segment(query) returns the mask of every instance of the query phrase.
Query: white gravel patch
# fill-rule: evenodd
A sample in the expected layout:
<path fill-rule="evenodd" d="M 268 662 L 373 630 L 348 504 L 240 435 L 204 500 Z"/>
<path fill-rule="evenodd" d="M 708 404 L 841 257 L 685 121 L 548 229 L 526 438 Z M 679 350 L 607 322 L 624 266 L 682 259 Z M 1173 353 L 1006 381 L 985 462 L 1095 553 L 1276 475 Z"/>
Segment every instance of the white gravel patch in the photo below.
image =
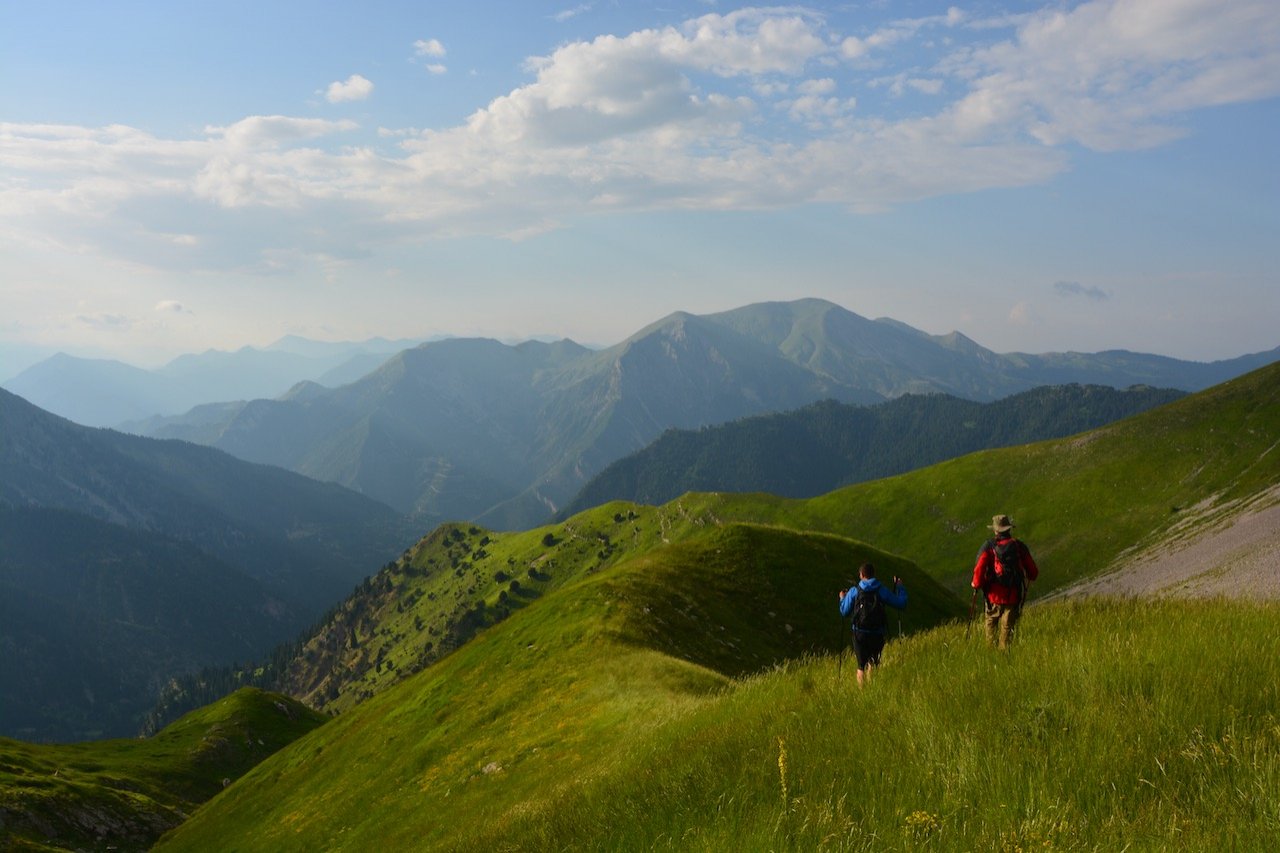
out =
<path fill-rule="evenodd" d="M 1122 559 L 1113 570 L 1050 595 L 1046 599 L 1092 595 L 1131 597 L 1176 597 L 1219 596 L 1257 600 L 1280 600 L 1280 486 L 1248 503 L 1248 507 L 1219 519 L 1190 535 L 1173 536 L 1167 541 Z"/>

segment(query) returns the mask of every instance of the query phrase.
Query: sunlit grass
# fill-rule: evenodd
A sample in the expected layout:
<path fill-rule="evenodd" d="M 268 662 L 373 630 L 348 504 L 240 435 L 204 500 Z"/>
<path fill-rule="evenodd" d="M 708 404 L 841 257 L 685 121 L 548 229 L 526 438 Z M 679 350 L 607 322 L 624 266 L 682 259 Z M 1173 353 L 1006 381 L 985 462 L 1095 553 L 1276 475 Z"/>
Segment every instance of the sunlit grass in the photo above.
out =
<path fill-rule="evenodd" d="M 1034 849 L 1267 849 L 1280 831 L 1280 719 L 1280 642 L 1273 629 L 1280 608 L 1213 603 L 1143 606 L 1123 604 L 1057 605 L 1030 613 L 1017 646 L 1008 655 L 989 650 L 956 625 L 892 644 L 883 672 L 862 692 L 834 659 L 813 660 L 753 679 L 671 722 L 634 752 L 632 762 L 532 814 L 514 813 L 490 831 L 467 832 L 458 842 L 459 849 L 529 849 L 519 839 L 536 838 L 543 849 L 1029 850 Z M 1211 635 L 1223 638 L 1219 650 L 1205 645 Z"/>

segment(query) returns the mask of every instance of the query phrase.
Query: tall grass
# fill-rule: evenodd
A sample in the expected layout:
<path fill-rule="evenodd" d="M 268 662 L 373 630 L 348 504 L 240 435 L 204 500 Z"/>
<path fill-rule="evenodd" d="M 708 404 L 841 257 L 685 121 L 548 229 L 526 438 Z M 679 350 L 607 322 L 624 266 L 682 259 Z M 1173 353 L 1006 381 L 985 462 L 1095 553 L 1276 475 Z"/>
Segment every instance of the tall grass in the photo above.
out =
<path fill-rule="evenodd" d="M 1136 850 L 1266 850 L 1280 835 L 1280 639 L 1274 629 L 1280 608 L 1211 602 L 1140 604 L 1095 601 L 1037 608 L 1028 613 L 1015 647 L 1005 655 L 955 625 L 890 644 L 885 665 L 866 689 L 857 689 L 850 668 L 833 659 L 815 659 L 748 680 L 671 721 L 613 760 L 609 769 L 537 807 L 512 812 L 488 827 L 470 827 L 453 838 L 454 849 L 650 850 Z"/>

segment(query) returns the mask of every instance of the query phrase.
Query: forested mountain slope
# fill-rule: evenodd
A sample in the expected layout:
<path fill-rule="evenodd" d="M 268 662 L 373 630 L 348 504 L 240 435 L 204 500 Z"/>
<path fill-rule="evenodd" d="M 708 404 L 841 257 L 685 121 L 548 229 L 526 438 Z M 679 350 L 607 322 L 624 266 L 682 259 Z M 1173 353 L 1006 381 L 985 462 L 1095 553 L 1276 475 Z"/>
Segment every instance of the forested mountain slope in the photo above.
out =
<path fill-rule="evenodd" d="M 857 406 L 827 401 L 790 412 L 758 416 L 699 430 L 669 430 L 645 449 L 614 462 L 591 480 L 565 510 L 565 516 L 612 499 L 661 504 L 689 491 L 765 492 L 788 497 L 816 496 L 850 484 L 898 474 L 978 450 L 1033 442 L 1082 432 L 1177 399 L 1184 392 L 1138 386 L 1123 391 L 1104 386 L 1061 385 L 1038 388 L 986 404 L 944 395 L 907 395 L 873 406 Z"/>

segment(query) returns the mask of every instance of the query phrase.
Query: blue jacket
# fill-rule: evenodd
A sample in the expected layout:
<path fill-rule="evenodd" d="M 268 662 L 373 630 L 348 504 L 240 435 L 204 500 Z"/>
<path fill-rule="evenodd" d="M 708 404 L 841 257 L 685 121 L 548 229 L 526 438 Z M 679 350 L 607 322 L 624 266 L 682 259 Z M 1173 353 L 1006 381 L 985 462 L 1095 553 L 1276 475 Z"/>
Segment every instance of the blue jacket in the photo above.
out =
<path fill-rule="evenodd" d="M 859 589 L 875 592 L 885 604 L 901 610 L 906 608 L 908 598 L 905 586 L 898 587 L 896 591 L 880 583 L 878 578 L 861 579 L 857 586 L 847 591 L 845 595 L 840 601 L 839 608 L 841 615 L 846 617 L 850 615 Z M 882 632 L 866 632 L 870 633 L 884 633 Z"/>

